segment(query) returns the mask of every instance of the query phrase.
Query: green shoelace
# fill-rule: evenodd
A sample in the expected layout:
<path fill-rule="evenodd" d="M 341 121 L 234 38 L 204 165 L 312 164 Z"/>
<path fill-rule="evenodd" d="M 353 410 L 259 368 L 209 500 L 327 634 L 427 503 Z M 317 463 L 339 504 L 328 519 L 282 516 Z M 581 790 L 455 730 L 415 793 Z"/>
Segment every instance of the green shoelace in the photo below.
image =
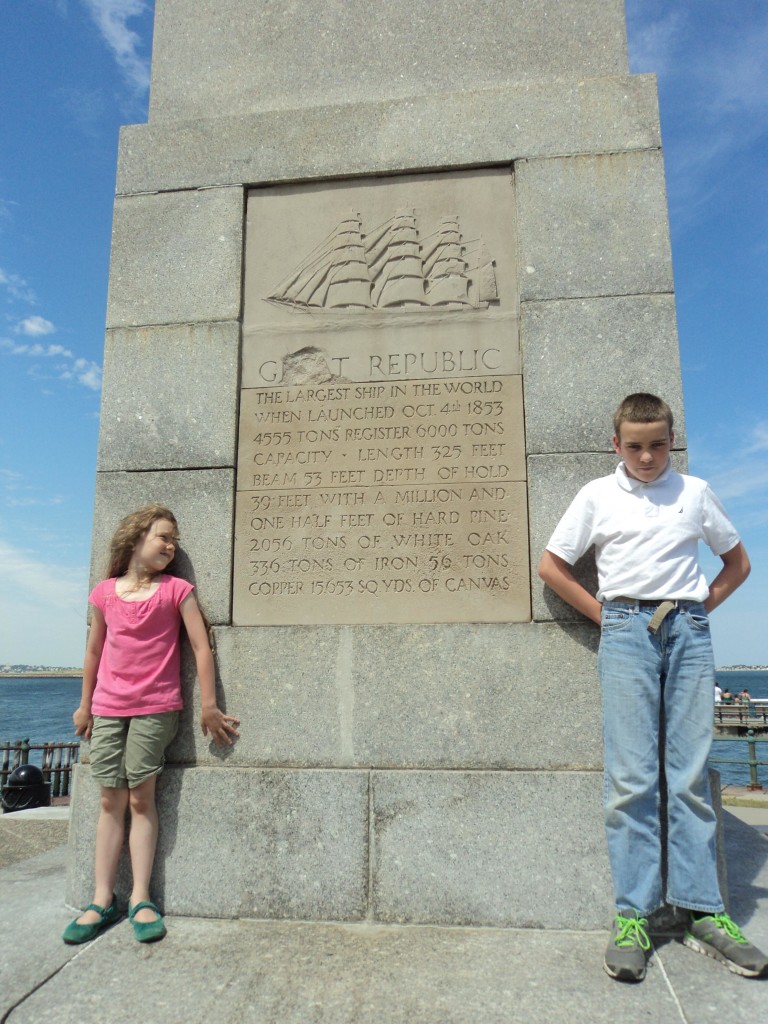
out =
<path fill-rule="evenodd" d="M 617 913 L 617 921 L 619 925 L 619 931 L 615 941 L 616 946 L 623 948 L 639 945 L 641 949 L 646 950 L 650 949 L 650 940 L 645 929 L 647 925 L 647 918 L 627 918 Z"/>
<path fill-rule="evenodd" d="M 748 941 L 741 931 L 737 924 L 731 920 L 727 914 L 712 914 L 697 920 L 709 920 L 713 921 L 716 927 L 722 929 L 731 940 L 741 944 L 747 944 Z"/>

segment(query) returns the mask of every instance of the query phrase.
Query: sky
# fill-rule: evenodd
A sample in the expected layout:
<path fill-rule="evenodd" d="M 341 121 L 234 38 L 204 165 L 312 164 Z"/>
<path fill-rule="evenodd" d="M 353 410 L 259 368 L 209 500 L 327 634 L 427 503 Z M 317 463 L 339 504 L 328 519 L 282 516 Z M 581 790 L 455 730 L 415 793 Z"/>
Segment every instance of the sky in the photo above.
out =
<path fill-rule="evenodd" d="M 153 4 L 142 0 L 0 0 L 0 531 L 0 664 L 80 665 L 84 646 L 109 252 L 119 126 L 147 121 Z M 764 0 L 626 0 L 630 71 L 657 74 L 668 194 L 690 472 L 710 480 L 737 526 L 754 565 L 750 580 L 711 618 L 717 664 L 768 664 L 768 202 L 768 2 Z M 720 563 L 709 556 L 704 562 L 711 578 Z"/>

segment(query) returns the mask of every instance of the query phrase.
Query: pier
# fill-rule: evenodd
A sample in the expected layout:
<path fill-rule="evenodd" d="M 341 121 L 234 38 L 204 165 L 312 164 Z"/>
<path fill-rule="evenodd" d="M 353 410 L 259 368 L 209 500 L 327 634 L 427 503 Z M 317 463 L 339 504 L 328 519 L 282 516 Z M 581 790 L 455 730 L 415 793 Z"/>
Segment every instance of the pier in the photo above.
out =
<path fill-rule="evenodd" d="M 716 738 L 745 737 L 752 735 L 759 737 L 763 736 L 768 738 L 768 700 L 763 699 L 751 700 L 747 703 L 716 704 L 714 714 L 714 734 Z"/>

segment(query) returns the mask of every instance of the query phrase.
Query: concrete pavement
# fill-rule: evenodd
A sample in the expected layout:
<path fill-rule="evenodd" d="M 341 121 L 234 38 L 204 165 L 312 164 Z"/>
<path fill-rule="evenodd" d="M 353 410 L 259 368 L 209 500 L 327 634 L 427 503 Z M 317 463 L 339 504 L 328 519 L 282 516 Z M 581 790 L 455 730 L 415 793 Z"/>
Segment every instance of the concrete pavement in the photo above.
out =
<path fill-rule="evenodd" d="M 258 1024 L 557 1024 L 599 1024 L 621 1020 L 623 1024 L 758 1024 L 766 1018 L 768 980 L 744 980 L 668 937 L 660 938 L 644 984 L 630 986 L 610 980 L 600 968 L 608 932 L 561 931 L 517 930 L 168 918 L 168 937 L 153 946 L 138 945 L 126 918 L 82 948 L 65 946 L 59 935 L 74 913 L 63 904 L 67 849 L 61 842 L 61 818 L 25 812 L 0 818 L 0 905 L 0 1024 L 108 1024 L 152 1024 L 202 1024 L 216 1018 Z M 756 944 L 768 949 L 768 838 L 729 812 L 724 813 L 732 915 Z M 26 842 L 31 855 L 6 860 Z M 43 851 L 47 831 L 51 848 Z"/>

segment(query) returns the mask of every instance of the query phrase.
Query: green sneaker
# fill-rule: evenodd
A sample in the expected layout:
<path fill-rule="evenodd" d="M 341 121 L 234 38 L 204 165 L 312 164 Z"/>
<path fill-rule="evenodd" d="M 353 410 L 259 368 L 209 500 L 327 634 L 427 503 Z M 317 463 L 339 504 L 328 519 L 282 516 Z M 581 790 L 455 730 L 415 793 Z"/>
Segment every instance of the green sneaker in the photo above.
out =
<path fill-rule="evenodd" d="M 605 954 L 604 969 L 611 977 L 621 981 L 640 982 L 645 977 L 647 960 L 651 947 L 651 942 L 647 933 L 647 920 L 634 911 L 629 910 L 616 913 L 611 937 Z"/>
<path fill-rule="evenodd" d="M 760 977 L 768 975 L 768 957 L 747 940 L 737 925 L 723 912 L 696 919 L 691 918 L 683 940 L 684 944 L 694 950 L 721 962 L 732 972 L 745 977 Z"/>

